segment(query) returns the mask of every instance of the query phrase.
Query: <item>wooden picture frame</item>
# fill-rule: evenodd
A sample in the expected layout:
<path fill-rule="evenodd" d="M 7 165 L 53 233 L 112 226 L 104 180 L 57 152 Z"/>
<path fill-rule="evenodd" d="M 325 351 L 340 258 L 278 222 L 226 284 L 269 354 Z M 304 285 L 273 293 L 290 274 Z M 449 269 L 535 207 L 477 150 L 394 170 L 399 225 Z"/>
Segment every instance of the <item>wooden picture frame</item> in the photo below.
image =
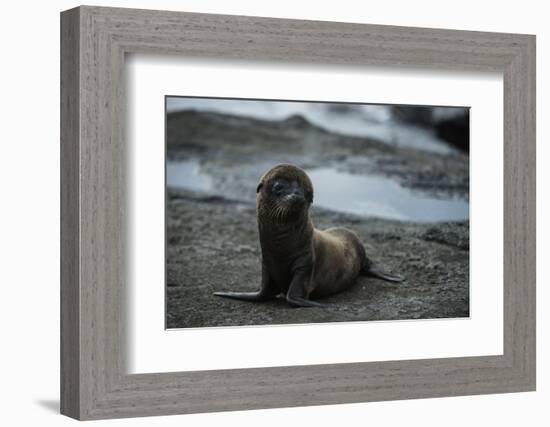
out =
<path fill-rule="evenodd" d="M 61 413 L 80 420 L 313 405 L 535 390 L 535 36 L 529 35 L 493 33 L 187 13 L 80 6 L 61 13 Z M 423 67 L 454 70 L 486 70 L 503 72 L 504 86 L 504 326 L 503 355 L 433 359 L 128 375 L 125 370 L 125 284 L 126 270 L 124 96 L 124 59 L 126 53 L 163 53 L 204 57 L 268 60 L 345 65 L 380 65 L 396 67 Z"/>

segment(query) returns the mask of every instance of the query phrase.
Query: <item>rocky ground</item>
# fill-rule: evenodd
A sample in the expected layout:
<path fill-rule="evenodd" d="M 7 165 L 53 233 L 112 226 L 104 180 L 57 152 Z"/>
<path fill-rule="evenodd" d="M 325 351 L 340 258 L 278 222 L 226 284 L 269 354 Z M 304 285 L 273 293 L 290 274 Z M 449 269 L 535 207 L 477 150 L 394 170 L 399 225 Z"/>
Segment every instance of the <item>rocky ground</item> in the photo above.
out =
<path fill-rule="evenodd" d="M 342 293 L 324 299 L 330 308 L 292 308 L 283 300 L 261 303 L 250 303 L 215 297 L 212 292 L 224 290 L 256 290 L 260 282 L 260 253 L 254 204 L 206 196 L 186 191 L 169 191 L 168 199 L 167 233 L 170 237 L 167 243 L 167 328 L 352 321 L 462 317 L 469 316 L 469 230 L 468 223 L 419 224 L 370 219 L 318 209 L 313 210 L 312 217 L 316 227 L 323 228 L 337 225 L 352 228 L 368 246 L 373 257 L 389 270 L 405 276 L 406 280 L 401 283 L 391 283 L 372 278 L 360 277 L 354 287 Z"/>
<path fill-rule="evenodd" d="M 275 122 L 189 111 L 169 115 L 167 123 L 167 159 L 199 158 L 203 169 L 213 177 L 218 194 L 171 188 L 167 189 L 166 224 L 166 327 L 171 328 L 406 319 L 469 317 L 469 222 L 439 223 L 417 223 L 393 221 L 325 210 L 312 206 L 312 219 L 317 228 L 343 226 L 354 230 L 368 247 L 371 255 L 387 269 L 407 278 L 403 283 L 391 283 L 361 276 L 351 289 L 323 300 L 329 308 L 292 308 L 283 299 L 258 304 L 215 297 L 212 292 L 226 290 L 256 290 L 260 283 L 260 254 L 253 192 L 258 178 L 269 162 L 290 161 L 304 168 L 330 164 L 352 173 L 382 174 L 398 180 L 401 185 L 448 196 L 456 194 L 468 198 L 468 156 L 460 153 L 445 155 L 398 147 L 375 141 L 334 134 L 313 126 L 299 116 Z"/>

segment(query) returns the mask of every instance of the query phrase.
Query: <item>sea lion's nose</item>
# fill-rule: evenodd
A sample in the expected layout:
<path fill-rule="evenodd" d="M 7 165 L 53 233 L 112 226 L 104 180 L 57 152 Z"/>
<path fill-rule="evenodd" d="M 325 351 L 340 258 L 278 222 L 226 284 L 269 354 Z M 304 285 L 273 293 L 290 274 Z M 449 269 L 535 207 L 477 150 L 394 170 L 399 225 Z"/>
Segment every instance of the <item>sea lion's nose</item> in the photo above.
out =
<path fill-rule="evenodd" d="M 304 198 L 302 192 L 297 190 L 295 190 L 288 194 L 288 200 L 292 202 L 299 202 L 303 200 L 304 200 Z"/>

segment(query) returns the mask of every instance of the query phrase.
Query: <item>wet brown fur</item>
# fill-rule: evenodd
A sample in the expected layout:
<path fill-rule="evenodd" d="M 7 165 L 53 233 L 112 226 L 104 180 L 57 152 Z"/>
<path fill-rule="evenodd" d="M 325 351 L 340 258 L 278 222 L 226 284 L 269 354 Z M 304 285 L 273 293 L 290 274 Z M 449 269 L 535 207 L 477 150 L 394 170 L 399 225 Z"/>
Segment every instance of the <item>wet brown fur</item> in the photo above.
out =
<path fill-rule="evenodd" d="M 313 202 L 313 186 L 307 174 L 301 169 L 292 165 L 282 164 L 274 167 L 263 175 L 257 187 L 257 214 L 260 243 L 262 251 L 262 281 L 260 290 L 256 292 L 220 292 L 215 295 L 237 299 L 253 301 L 269 299 L 283 293 L 289 303 L 299 306 L 321 306 L 310 299 L 326 296 L 342 291 L 353 285 L 360 274 L 373 275 L 392 281 L 401 281 L 399 277 L 389 275 L 377 269 L 372 269 L 373 263 L 367 258 L 364 247 L 355 233 L 348 229 L 339 227 L 322 230 L 315 229 L 309 214 L 309 208 Z M 289 183 L 287 192 L 278 196 L 273 189 L 277 182 Z"/>

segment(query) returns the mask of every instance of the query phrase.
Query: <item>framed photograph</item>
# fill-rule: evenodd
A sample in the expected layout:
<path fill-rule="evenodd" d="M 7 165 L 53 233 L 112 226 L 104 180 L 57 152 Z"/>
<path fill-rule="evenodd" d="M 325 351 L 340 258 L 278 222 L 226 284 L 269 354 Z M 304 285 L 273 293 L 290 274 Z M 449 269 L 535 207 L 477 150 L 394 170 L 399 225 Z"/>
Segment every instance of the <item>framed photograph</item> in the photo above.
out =
<path fill-rule="evenodd" d="M 328 404 L 535 390 L 535 36 L 523 35 L 82 6 L 61 13 L 61 413 L 82 420 Z"/>
<path fill-rule="evenodd" d="M 291 101 L 256 99 L 201 98 L 166 96 L 166 285 L 166 327 L 170 329 L 231 326 L 469 317 L 469 108 Z M 306 281 L 294 280 L 297 262 L 310 265 Z M 245 287 L 243 292 L 227 291 L 224 287 Z M 213 301 L 214 294 L 234 301 Z M 359 276 L 372 277 L 379 280 L 357 280 Z M 238 303 L 233 300 L 263 303 L 259 304 Z"/>

